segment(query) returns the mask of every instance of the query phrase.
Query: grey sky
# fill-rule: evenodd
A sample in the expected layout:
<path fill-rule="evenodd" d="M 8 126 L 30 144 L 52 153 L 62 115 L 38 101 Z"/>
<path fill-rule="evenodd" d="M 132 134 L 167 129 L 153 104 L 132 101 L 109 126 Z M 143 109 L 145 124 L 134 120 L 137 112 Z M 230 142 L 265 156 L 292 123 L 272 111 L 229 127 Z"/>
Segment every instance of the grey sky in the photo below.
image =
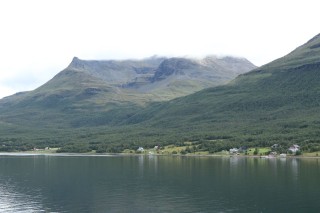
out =
<path fill-rule="evenodd" d="M 320 32 L 318 28 L 319 17 L 318 13 L 319 3 L 315 0 L 306 0 L 302 1 L 294 0 L 192 0 L 59 0 L 52 1 L 43 0 L 12 0 L 0 2 L 0 59 L 0 98 L 20 91 L 34 89 L 50 79 L 69 64 L 74 56 L 84 59 L 111 59 L 142 58 L 154 55 L 167 56 L 191 56 L 200 57 L 211 54 L 240 56 L 245 57 L 257 65 L 262 65 L 286 54 Z"/>

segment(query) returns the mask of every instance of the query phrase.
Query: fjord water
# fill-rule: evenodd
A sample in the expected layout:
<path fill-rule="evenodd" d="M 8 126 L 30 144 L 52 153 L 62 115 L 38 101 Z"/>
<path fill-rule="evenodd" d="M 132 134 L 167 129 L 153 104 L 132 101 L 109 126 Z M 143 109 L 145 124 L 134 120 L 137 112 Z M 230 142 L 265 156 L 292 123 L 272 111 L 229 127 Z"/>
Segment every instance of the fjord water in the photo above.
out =
<path fill-rule="evenodd" d="M 45 155 L 0 155 L 0 212 L 320 212 L 320 188 L 319 184 L 320 174 L 320 159 L 270 159 L 231 157 L 197 157 L 163 156 L 85 156 L 63 155 L 59 156 Z"/>

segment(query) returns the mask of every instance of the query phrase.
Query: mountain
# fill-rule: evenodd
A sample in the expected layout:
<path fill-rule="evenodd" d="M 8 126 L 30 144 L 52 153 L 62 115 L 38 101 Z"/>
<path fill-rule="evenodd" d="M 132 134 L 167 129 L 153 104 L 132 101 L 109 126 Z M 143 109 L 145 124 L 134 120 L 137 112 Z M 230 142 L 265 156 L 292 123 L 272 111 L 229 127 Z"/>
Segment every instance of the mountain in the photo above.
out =
<path fill-rule="evenodd" d="M 65 133 L 69 136 L 69 132 L 78 131 L 79 128 L 93 128 L 89 131 L 105 126 L 108 128 L 125 123 L 127 119 L 148 105 L 169 100 L 196 92 L 209 87 L 224 84 L 233 79 L 239 74 L 247 72 L 256 67 L 247 60 L 242 58 L 210 56 L 202 59 L 152 57 L 141 60 L 107 60 L 103 61 L 93 60 L 82 60 L 76 57 L 72 61 L 67 68 L 60 72 L 49 81 L 33 91 L 18 93 L 0 100 L 0 142 L 2 137 L 14 140 L 18 137 L 22 141 L 42 141 L 55 140 L 60 141 L 56 139 Z M 51 134 L 56 135 L 53 139 Z"/>
<path fill-rule="evenodd" d="M 287 55 L 263 66 L 241 74 L 237 67 L 250 63 L 243 59 L 208 57 L 202 60 L 178 58 L 149 59 L 153 62 L 130 61 L 115 62 L 110 69 L 112 62 L 83 61 L 75 58 L 68 68 L 61 72 L 46 84 L 32 92 L 19 94 L 0 100 L 0 143 L 12 149 L 19 149 L 32 146 L 64 146 L 65 152 L 86 146 L 85 150 L 96 149 L 113 152 L 140 146 L 152 147 L 156 144 L 181 144 L 187 142 L 198 149 L 214 152 L 237 146 L 270 146 L 275 143 L 285 146 L 298 143 L 304 150 L 320 150 L 320 74 L 320 34 L 313 38 Z M 184 97 L 180 88 L 189 90 L 194 83 L 193 79 L 208 88 L 201 90 L 194 90 Z M 219 78 L 223 81 L 240 74 L 238 77 L 226 84 L 213 87 L 205 84 Z M 127 67 L 120 77 L 115 74 L 120 66 Z M 226 69 L 209 76 L 210 69 L 216 70 L 222 66 Z M 103 77 L 104 73 L 108 73 L 109 77 Z"/>

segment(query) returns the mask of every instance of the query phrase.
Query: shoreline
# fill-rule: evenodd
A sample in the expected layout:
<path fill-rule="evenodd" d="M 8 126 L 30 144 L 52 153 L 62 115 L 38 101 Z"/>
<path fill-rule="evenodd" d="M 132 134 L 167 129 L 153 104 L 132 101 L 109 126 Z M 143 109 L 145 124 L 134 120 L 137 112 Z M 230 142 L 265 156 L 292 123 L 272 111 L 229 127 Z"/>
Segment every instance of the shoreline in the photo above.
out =
<path fill-rule="evenodd" d="M 304 156 L 300 155 L 296 156 L 290 156 L 283 157 L 277 156 L 273 157 L 269 157 L 257 155 L 226 155 L 220 154 L 222 155 L 216 154 L 185 154 L 187 155 L 179 154 L 146 154 L 124 153 L 57 153 L 51 152 L 53 153 L 47 152 L 31 152 L 25 151 L 27 152 L 0 152 L 0 156 L 45 156 L 78 157 L 107 157 L 128 156 L 162 156 L 183 157 L 212 157 L 239 158 L 250 158 L 271 159 L 320 159 L 320 156 Z"/>

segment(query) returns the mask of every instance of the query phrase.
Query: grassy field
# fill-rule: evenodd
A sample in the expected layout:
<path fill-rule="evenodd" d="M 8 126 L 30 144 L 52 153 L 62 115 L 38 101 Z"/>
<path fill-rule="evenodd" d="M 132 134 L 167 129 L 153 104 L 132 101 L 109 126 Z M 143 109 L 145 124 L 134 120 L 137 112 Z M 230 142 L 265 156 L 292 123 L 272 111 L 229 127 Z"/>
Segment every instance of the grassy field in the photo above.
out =
<path fill-rule="evenodd" d="M 260 147 L 262 148 L 257 147 L 258 153 L 257 155 L 265 155 L 271 151 L 271 148 L 267 147 Z M 254 152 L 256 148 L 248 148 L 248 155 L 254 155 Z"/>
<path fill-rule="evenodd" d="M 303 153 L 302 156 L 305 157 L 319 157 L 320 156 L 320 152 L 311 152 L 309 153 Z"/>

